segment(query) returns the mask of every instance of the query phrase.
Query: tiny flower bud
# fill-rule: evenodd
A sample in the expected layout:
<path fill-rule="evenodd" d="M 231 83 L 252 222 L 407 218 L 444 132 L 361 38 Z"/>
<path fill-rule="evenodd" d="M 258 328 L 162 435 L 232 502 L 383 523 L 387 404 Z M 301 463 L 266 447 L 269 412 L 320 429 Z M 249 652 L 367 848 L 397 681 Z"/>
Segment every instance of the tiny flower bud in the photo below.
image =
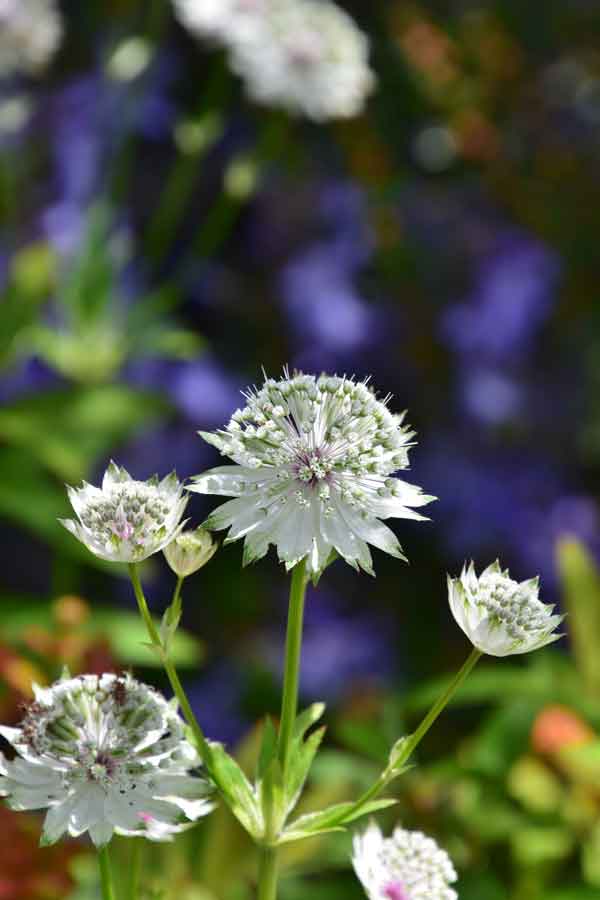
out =
<path fill-rule="evenodd" d="M 188 577 L 208 563 L 216 551 L 218 546 L 208 531 L 198 526 L 197 530 L 181 532 L 163 551 L 164 555 L 169 565 L 175 574 L 182 578 Z"/>

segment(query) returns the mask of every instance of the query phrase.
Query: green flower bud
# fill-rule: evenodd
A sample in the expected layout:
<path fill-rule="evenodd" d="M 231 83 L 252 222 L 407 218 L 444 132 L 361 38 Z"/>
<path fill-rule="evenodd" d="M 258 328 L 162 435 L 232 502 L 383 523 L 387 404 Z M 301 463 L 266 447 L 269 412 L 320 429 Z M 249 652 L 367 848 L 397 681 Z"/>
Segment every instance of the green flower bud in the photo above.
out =
<path fill-rule="evenodd" d="M 179 534 L 163 551 L 165 557 L 169 565 L 175 574 L 183 578 L 192 574 L 207 564 L 216 551 L 218 546 L 209 531 L 199 527 L 193 531 L 185 531 Z"/>

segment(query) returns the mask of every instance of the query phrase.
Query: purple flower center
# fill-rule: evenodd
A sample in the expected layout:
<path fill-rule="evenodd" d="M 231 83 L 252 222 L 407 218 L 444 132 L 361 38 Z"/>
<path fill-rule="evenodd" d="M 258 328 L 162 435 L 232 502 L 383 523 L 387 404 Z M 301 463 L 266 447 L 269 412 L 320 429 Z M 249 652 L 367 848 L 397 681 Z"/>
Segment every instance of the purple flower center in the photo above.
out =
<path fill-rule="evenodd" d="M 383 893 L 387 900 L 411 900 L 403 884 L 397 880 L 386 885 L 383 890 Z"/>

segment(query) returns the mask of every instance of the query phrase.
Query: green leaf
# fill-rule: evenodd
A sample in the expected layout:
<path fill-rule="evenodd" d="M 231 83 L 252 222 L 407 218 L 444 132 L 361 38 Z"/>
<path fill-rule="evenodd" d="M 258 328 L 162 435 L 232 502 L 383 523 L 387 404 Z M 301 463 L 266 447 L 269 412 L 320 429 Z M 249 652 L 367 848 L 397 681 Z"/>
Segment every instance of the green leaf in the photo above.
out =
<path fill-rule="evenodd" d="M 306 814 L 293 821 L 281 836 L 279 843 L 286 843 L 333 831 L 342 830 L 344 826 L 361 817 L 397 804 L 398 800 L 389 798 L 380 798 L 366 803 L 357 808 L 354 802 L 345 802 L 336 804 L 322 811 Z"/>
<path fill-rule="evenodd" d="M 592 557 L 579 541 L 570 538 L 560 540 L 557 548 L 559 572 L 561 576 L 565 607 L 568 614 L 569 632 L 576 664 L 586 686 L 597 695 L 600 691 L 600 655 L 597 650 L 600 645 L 600 573 Z"/>
<path fill-rule="evenodd" d="M 270 717 L 266 717 L 263 728 L 260 752 L 257 767 L 257 777 L 260 781 L 264 776 L 277 752 L 277 732 Z"/>
<path fill-rule="evenodd" d="M 287 817 L 297 804 L 317 751 L 325 733 L 325 726 L 315 730 L 309 737 L 305 739 L 306 732 L 322 717 L 326 706 L 322 703 L 315 703 L 300 714 L 295 721 L 285 787 L 285 817 Z"/>
<path fill-rule="evenodd" d="M 221 744 L 214 742 L 209 742 L 210 754 L 210 774 L 214 779 L 231 811 L 248 833 L 256 840 L 260 840 L 264 835 L 264 824 L 262 812 L 256 791 L 234 758 L 229 755 Z"/>
<path fill-rule="evenodd" d="M 26 397 L 0 410 L 0 439 L 23 451 L 26 456 L 31 456 L 63 480 L 74 483 L 87 476 L 98 459 L 108 454 L 111 448 L 120 443 L 134 430 L 152 421 L 165 409 L 164 403 L 155 395 L 137 391 L 121 385 L 107 385 L 95 387 L 66 389 Z"/>

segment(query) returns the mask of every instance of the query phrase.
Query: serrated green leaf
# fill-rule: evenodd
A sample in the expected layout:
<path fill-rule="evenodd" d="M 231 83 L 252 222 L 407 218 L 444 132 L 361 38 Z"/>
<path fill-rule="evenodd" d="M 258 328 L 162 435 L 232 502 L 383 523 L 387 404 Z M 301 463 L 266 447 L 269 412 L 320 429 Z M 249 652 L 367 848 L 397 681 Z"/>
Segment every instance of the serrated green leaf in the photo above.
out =
<path fill-rule="evenodd" d="M 268 768 L 277 752 L 277 732 L 271 718 L 266 716 L 263 728 L 259 757 L 257 767 L 257 779 L 261 780 L 264 776 Z"/>
<path fill-rule="evenodd" d="M 344 826 L 364 816 L 397 804 L 398 800 L 390 798 L 381 798 L 369 801 L 359 807 L 354 802 L 347 802 L 336 804 L 322 811 L 307 814 L 300 817 L 288 826 L 280 838 L 280 844 L 301 839 L 334 830 L 339 830 Z"/>
<path fill-rule="evenodd" d="M 264 825 L 263 816 L 257 793 L 236 760 L 227 753 L 221 744 L 214 742 L 209 742 L 210 754 L 210 773 L 217 783 L 225 801 L 233 814 L 252 837 L 256 840 L 260 840 L 264 833 Z"/>

